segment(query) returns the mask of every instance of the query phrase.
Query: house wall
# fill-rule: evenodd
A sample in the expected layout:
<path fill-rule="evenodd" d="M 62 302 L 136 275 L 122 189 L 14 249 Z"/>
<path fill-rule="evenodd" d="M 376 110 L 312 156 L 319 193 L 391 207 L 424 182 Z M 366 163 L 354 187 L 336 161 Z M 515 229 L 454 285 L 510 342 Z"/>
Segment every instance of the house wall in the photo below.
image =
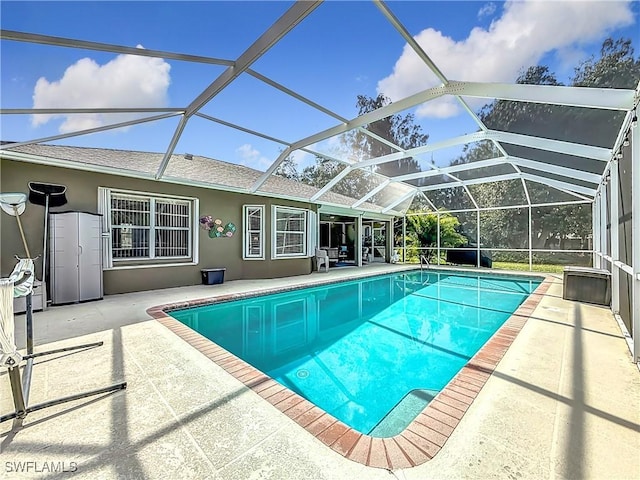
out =
<path fill-rule="evenodd" d="M 89 172 L 7 160 L 2 159 L 0 163 L 0 192 L 28 192 L 28 181 L 61 184 L 67 187 L 67 204 L 51 211 L 75 211 L 98 212 L 98 187 L 105 187 L 200 198 L 199 216 L 208 215 L 236 224 L 237 230 L 232 238 L 209 238 L 207 230 L 199 229 L 199 265 L 144 268 L 104 271 L 104 294 L 113 294 L 199 284 L 201 280 L 200 268 L 226 267 L 225 280 L 272 278 L 310 273 L 312 268 L 311 258 L 271 260 L 271 205 L 278 205 L 316 209 L 314 204 L 186 186 L 100 173 Z M 265 205 L 265 260 L 242 260 L 243 237 L 242 208 L 244 204 Z M 25 256 L 15 217 L 1 212 L 0 223 L 0 267 L 2 276 L 8 276 L 15 263 L 14 254 Z M 44 226 L 44 207 L 28 203 L 25 212 L 20 217 L 31 254 L 35 256 L 42 253 Z M 36 260 L 36 271 L 41 273 L 41 262 Z"/>

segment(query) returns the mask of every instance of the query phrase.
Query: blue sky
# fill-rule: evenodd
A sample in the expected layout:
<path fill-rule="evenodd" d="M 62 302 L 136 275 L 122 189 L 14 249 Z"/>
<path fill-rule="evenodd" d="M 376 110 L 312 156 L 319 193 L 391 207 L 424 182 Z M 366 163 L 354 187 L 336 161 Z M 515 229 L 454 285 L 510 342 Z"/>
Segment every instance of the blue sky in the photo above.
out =
<path fill-rule="evenodd" d="M 640 49 L 639 2 L 446 2 L 389 2 L 389 7 L 449 79 L 460 80 L 512 82 L 523 68 L 538 63 L 549 65 L 562 81 L 568 81 L 575 65 L 597 51 L 606 36 L 632 38 L 636 50 Z M 382 91 L 394 101 L 439 83 L 433 75 L 406 46 L 403 39 L 371 2 L 325 2 L 253 65 L 253 69 L 346 118 L 355 117 L 357 94 L 373 96 Z M 1 1 L 1 27 L 5 29 L 234 60 L 291 6 L 291 2 L 61 2 Z M 1 41 L 1 108 L 63 107 L 186 106 L 221 73 L 225 67 L 8 41 Z M 203 113 L 291 142 L 337 124 L 336 120 L 294 100 L 249 75 L 243 75 L 204 107 Z M 283 146 L 197 118 L 191 118 L 175 151 L 199 154 L 264 170 L 277 156 Z M 61 144 L 164 152 L 178 123 L 176 117 L 144 125 L 61 140 Z M 2 115 L 1 139 L 23 141 L 124 120 L 105 116 L 34 117 L 27 115 Z M 476 126 L 452 99 L 443 99 L 411 110 L 432 142 L 476 130 Z M 336 138 L 313 147 L 325 153 L 335 152 Z M 436 153 L 436 163 L 447 164 L 456 150 Z M 298 155 L 301 166 L 312 160 L 310 156 Z M 477 109 L 484 103 L 475 101 L 471 105 Z"/>

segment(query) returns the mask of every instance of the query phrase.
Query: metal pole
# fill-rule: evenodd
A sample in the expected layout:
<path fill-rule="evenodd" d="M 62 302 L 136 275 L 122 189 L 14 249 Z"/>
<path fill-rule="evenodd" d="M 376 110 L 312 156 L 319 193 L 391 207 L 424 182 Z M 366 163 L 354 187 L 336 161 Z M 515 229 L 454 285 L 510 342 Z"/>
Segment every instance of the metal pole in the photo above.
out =
<path fill-rule="evenodd" d="M 101 346 L 105 343 L 101 341 L 99 342 L 95 342 L 87 344 L 71 346 L 72 347 L 65 347 L 47 351 L 35 353 L 23 356 L 23 359 L 35 358 L 47 355 L 64 352 L 73 351 L 81 349 L 87 349 Z"/>
<path fill-rule="evenodd" d="M 20 215 L 18 212 L 18 207 L 15 205 L 13 205 L 14 212 L 23 244 L 27 258 L 32 258 L 31 255 L 25 236 L 22 224 L 20 219 Z M 34 274 L 35 276 L 35 271 Z"/>
<path fill-rule="evenodd" d="M 356 255 L 357 263 L 358 267 L 362 267 L 363 260 L 362 256 L 363 250 L 363 233 L 362 216 L 363 215 L 359 214 L 356 219 L 357 225 L 356 224 L 357 229 L 356 240 Z"/>
<path fill-rule="evenodd" d="M 27 360 L 26 364 L 24 368 L 22 379 L 22 390 L 25 403 L 28 405 L 30 393 L 31 380 L 32 374 L 33 369 L 34 359 L 30 357 Z"/>
<path fill-rule="evenodd" d="M 593 240 L 593 265 L 596 269 L 600 267 L 600 259 L 599 255 L 600 239 L 599 216 L 600 212 L 599 203 L 600 195 L 599 191 L 594 199 L 592 211 L 592 218 Z"/>
<path fill-rule="evenodd" d="M 402 230 L 402 235 L 403 241 L 402 245 L 403 247 L 403 251 L 402 262 L 405 263 L 406 261 L 406 213 L 403 217 Z"/>
<path fill-rule="evenodd" d="M 633 361 L 636 363 L 640 362 L 640 188 L 633 188 L 640 186 L 640 127 L 637 126 L 637 117 L 634 123 L 633 121 L 630 136 L 631 136 L 632 184 L 632 259 L 633 275 L 632 280 L 633 288 L 631 317 L 632 321 L 633 355 Z"/>
<path fill-rule="evenodd" d="M 26 403 L 23 394 L 22 386 L 20 378 L 19 366 L 18 366 L 8 368 L 8 372 L 11 386 L 15 409 L 17 419 L 18 418 L 24 418 L 26 415 Z"/>
<path fill-rule="evenodd" d="M 42 282 L 41 286 L 42 292 L 41 291 L 42 299 L 42 309 L 43 311 L 47 309 L 47 281 L 45 277 L 46 274 L 47 258 L 48 226 L 48 222 L 49 200 L 50 195 L 47 193 L 45 197 L 45 218 L 44 225 L 42 263 Z"/>
<path fill-rule="evenodd" d="M 393 242 L 393 218 L 389 222 L 384 222 L 386 234 L 385 235 L 385 241 L 386 245 L 385 252 L 386 250 L 385 257 L 385 262 L 390 263 L 390 259 L 393 252 L 394 245 Z"/>
<path fill-rule="evenodd" d="M 477 208 L 476 213 L 477 230 L 476 234 L 477 242 L 476 240 L 477 248 L 477 267 L 479 268 L 481 264 L 480 257 L 480 210 L 478 209 Z"/>
<path fill-rule="evenodd" d="M 32 295 L 31 291 L 26 297 L 26 346 L 27 354 L 33 354 L 33 314 Z M 35 271 L 34 274 L 35 277 Z"/>
<path fill-rule="evenodd" d="M 600 210 L 600 250 L 602 254 L 600 268 L 605 268 L 606 266 L 604 256 L 607 255 L 607 242 L 608 238 L 607 231 L 607 194 L 608 188 L 606 180 L 601 187 Z"/>
<path fill-rule="evenodd" d="M 611 264 L 612 282 L 611 286 L 612 290 L 612 311 L 617 314 L 620 310 L 619 286 L 620 278 L 620 269 L 615 263 L 620 260 L 619 245 L 619 180 L 618 176 L 619 172 L 619 161 L 615 158 L 610 166 L 611 204 L 610 217 L 611 231 L 611 256 L 612 260 Z"/>
<path fill-rule="evenodd" d="M 437 212 L 437 265 L 440 265 L 441 259 L 441 238 L 440 225 L 441 215 L 439 209 Z"/>
<path fill-rule="evenodd" d="M 532 210 L 530 205 L 528 208 L 528 245 L 529 253 L 528 251 L 529 265 L 529 270 L 532 271 L 532 216 Z"/>

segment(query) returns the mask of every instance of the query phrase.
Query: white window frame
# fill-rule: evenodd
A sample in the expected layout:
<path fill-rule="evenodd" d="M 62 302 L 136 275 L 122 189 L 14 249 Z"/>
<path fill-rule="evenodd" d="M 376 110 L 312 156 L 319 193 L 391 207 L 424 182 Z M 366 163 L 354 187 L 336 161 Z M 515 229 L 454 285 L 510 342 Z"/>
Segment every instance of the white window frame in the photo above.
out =
<path fill-rule="evenodd" d="M 199 200 L 194 197 L 189 197 L 137 191 L 98 187 L 98 211 L 102 216 L 103 260 L 103 270 L 110 270 L 192 265 L 197 265 L 199 260 L 198 256 L 199 248 L 198 234 Z M 111 201 L 114 196 L 118 196 L 150 201 L 150 215 L 149 236 L 148 257 L 118 258 L 113 257 L 112 242 L 113 228 L 111 214 Z M 173 201 L 189 204 L 189 222 L 187 255 L 182 256 L 155 256 L 155 237 L 156 227 L 155 208 L 156 202 L 162 202 Z M 166 230 L 168 227 L 157 227 L 158 230 Z"/>
<path fill-rule="evenodd" d="M 294 207 L 288 207 L 277 205 L 272 205 L 272 229 L 271 233 L 272 247 L 272 259 L 308 258 L 307 246 L 307 238 L 309 234 L 308 229 L 308 225 L 309 219 L 308 210 Z M 302 246 L 302 252 L 293 254 L 278 253 L 277 237 L 278 233 L 287 233 L 289 230 L 277 230 L 277 220 L 279 212 L 302 214 L 303 216 L 303 227 L 301 231 L 295 231 L 289 232 L 303 236 L 300 243 Z"/>
<path fill-rule="evenodd" d="M 244 234 L 243 251 L 243 260 L 265 260 L 265 205 L 243 205 L 243 230 Z M 250 211 L 254 211 L 259 209 L 260 213 L 260 225 L 259 230 L 251 230 L 249 221 Z M 259 254 L 251 253 L 251 239 L 254 234 L 258 234 L 260 238 L 260 250 Z"/>

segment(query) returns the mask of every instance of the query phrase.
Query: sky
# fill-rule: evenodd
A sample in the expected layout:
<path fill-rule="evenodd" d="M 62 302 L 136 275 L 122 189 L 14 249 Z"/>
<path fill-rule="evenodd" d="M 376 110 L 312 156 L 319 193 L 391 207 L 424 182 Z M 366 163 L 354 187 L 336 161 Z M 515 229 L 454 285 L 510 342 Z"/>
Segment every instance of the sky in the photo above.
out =
<path fill-rule="evenodd" d="M 569 83 L 574 67 L 597 52 L 607 36 L 631 38 L 637 54 L 640 49 L 640 3 L 623 1 L 522 1 L 513 2 L 413 1 L 390 1 L 386 4 L 450 81 L 513 82 L 528 65 L 547 64 L 561 82 Z M 395 101 L 440 83 L 372 2 L 329 1 L 322 4 L 255 63 L 251 68 L 348 120 L 357 116 L 356 96 L 382 94 Z M 40 2 L 3 0 L 0 4 L 1 29 L 234 60 L 291 6 L 291 2 L 247 1 Z M 0 103 L 2 108 L 185 107 L 225 70 L 223 66 L 1 40 L 0 45 Z M 301 103 L 245 73 L 211 100 L 201 112 L 291 143 L 338 124 L 338 120 Z M 175 149 L 176 153 L 192 153 L 265 170 L 285 147 L 279 144 L 193 116 L 188 123 Z M 7 141 L 21 141 L 52 136 L 129 120 L 126 114 L 67 115 L 0 115 L 0 139 Z M 57 144 L 165 152 L 178 123 L 177 117 L 53 142 Z M 401 113 L 411 113 L 432 142 L 475 131 L 477 126 L 452 97 L 445 97 Z M 338 138 L 312 145 L 316 152 L 335 154 Z M 460 149 L 437 152 L 430 160 L 446 165 Z M 294 156 L 301 168 L 313 161 L 313 156 L 299 152 Z M 471 108 L 478 110 L 486 101 L 469 100 Z"/>

